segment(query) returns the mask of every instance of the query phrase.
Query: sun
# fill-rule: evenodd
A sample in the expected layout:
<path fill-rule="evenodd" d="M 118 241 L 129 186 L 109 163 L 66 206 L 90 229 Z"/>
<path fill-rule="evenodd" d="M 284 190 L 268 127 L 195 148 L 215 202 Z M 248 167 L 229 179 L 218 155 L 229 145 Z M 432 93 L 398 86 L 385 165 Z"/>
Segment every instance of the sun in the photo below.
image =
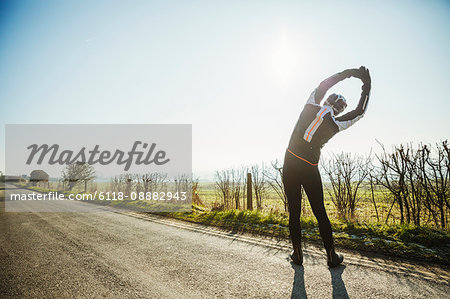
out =
<path fill-rule="evenodd" d="M 282 34 L 278 42 L 273 51 L 272 56 L 272 65 L 276 76 L 280 81 L 281 83 L 286 84 L 291 80 L 293 73 L 298 66 L 299 59 L 298 54 L 292 42 L 289 41 L 287 34 Z"/>

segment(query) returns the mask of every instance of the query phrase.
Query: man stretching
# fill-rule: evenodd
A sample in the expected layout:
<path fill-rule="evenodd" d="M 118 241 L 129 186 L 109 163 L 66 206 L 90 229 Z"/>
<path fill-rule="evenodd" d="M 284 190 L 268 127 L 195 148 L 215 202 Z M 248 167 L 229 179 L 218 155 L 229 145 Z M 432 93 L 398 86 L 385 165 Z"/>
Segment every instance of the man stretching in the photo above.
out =
<path fill-rule="evenodd" d="M 371 87 L 371 79 L 368 69 L 362 66 L 358 69 L 347 69 L 324 80 L 311 94 L 305 105 L 295 126 L 285 155 L 283 170 L 283 182 L 289 205 L 289 229 L 294 251 L 291 256 L 294 263 L 300 265 L 304 262 L 301 247 L 301 227 L 300 223 L 301 201 L 301 186 L 305 190 L 313 212 L 318 222 L 320 233 L 327 255 L 327 263 L 329 267 L 334 267 L 342 263 L 344 256 L 335 252 L 331 226 L 324 205 L 323 187 L 318 167 L 318 163 L 321 149 L 326 142 L 338 132 L 348 128 L 365 115 Z M 345 110 L 347 104 L 345 98 L 338 94 L 331 94 L 321 107 L 320 103 L 328 90 L 337 83 L 349 77 L 359 78 L 363 82 L 361 95 L 358 106 L 354 110 L 339 117 L 336 116 Z"/>

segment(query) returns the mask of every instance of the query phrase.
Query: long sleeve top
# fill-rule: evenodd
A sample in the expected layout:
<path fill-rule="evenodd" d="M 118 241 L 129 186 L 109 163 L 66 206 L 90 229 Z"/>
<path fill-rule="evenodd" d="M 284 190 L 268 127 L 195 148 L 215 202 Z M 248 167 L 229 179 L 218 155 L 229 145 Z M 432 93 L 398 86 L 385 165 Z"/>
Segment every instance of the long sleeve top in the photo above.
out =
<path fill-rule="evenodd" d="M 331 76 L 320 83 L 318 87 L 314 89 L 307 101 L 294 128 L 289 144 L 288 151 L 312 165 L 317 165 L 320 157 L 320 151 L 324 144 L 338 132 L 348 128 L 362 118 L 366 111 L 370 93 L 371 86 L 371 82 L 363 82 L 361 96 L 357 107 L 353 110 L 339 117 L 335 117 L 332 107 L 325 105 L 321 106 L 320 103 L 329 89 L 336 84 L 341 81 L 357 74 L 358 69 L 349 69 Z"/>

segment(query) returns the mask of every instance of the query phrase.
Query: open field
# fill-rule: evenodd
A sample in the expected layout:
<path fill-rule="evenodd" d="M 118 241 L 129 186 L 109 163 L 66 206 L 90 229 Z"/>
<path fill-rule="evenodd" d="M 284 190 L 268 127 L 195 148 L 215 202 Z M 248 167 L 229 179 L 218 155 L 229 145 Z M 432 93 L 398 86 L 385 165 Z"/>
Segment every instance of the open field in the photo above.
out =
<path fill-rule="evenodd" d="M 400 218 L 398 207 L 394 205 L 389 217 L 386 222 L 389 211 L 392 205 L 392 199 L 389 198 L 386 190 L 376 190 L 374 193 L 378 216 L 375 210 L 370 191 L 367 187 L 362 187 L 354 216 L 350 221 L 358 223 L 374 224 L 376 223 L 399 224 Z M 200 183 L 200 187 L 198 192 L 200 199 L 206 208 L 213 209 L 221 205 L 223 201 L 220 195 L 215 188 L 215 183 L 210 182 Z M 287 211 L 285 211 L 283 202 L 274 191 L 269 189 L 262 201 L 262 212 L 269 212 L 277 214 L 287 214 Z M 330 219 L 338 219 L 339 215 L 335 205 L 332 201 L 330 194 L 330 184 L 324 183 L 324 190 L 325 206 Z M 309 218 L 314 216 L 311 209 L 307 196 L 303 193 L 302 200 L 302 217 Z M 431 219 L 422 219 L 423 226 L 433 226 Z M 241 205 L 245 204 L 246 198 L 241 198 Z"/>

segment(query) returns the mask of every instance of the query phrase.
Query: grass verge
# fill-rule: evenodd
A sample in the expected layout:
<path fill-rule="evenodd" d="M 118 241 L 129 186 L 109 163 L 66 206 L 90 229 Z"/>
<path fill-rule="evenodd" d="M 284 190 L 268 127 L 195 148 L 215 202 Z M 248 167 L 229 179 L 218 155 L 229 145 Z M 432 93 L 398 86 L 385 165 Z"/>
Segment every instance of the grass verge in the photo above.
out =
<path fill-rule="evenodd" d="M 407 225 L 361 224 L 336 220 L 331 220 L 335 241 L 337 247 L 410 259 L 430 262 L 448 267 L 450 258 L 450 235 L 448 231 L 437 230 L 432 228 Z M 284 215 L 279 215 L 257 211 L 239 210 L 215 211 L 206 210 L 202 207 L 194 206 L 192 213 L 157 213 L 169 217 L 207 225 L 211 225 L 238 232 L 245 232 L 285 239 L 289 238 L 288 217 Z M 314 243 L 322 245 L 316 218 L 301 218 L 302 231 L 302 239 Z"/>

